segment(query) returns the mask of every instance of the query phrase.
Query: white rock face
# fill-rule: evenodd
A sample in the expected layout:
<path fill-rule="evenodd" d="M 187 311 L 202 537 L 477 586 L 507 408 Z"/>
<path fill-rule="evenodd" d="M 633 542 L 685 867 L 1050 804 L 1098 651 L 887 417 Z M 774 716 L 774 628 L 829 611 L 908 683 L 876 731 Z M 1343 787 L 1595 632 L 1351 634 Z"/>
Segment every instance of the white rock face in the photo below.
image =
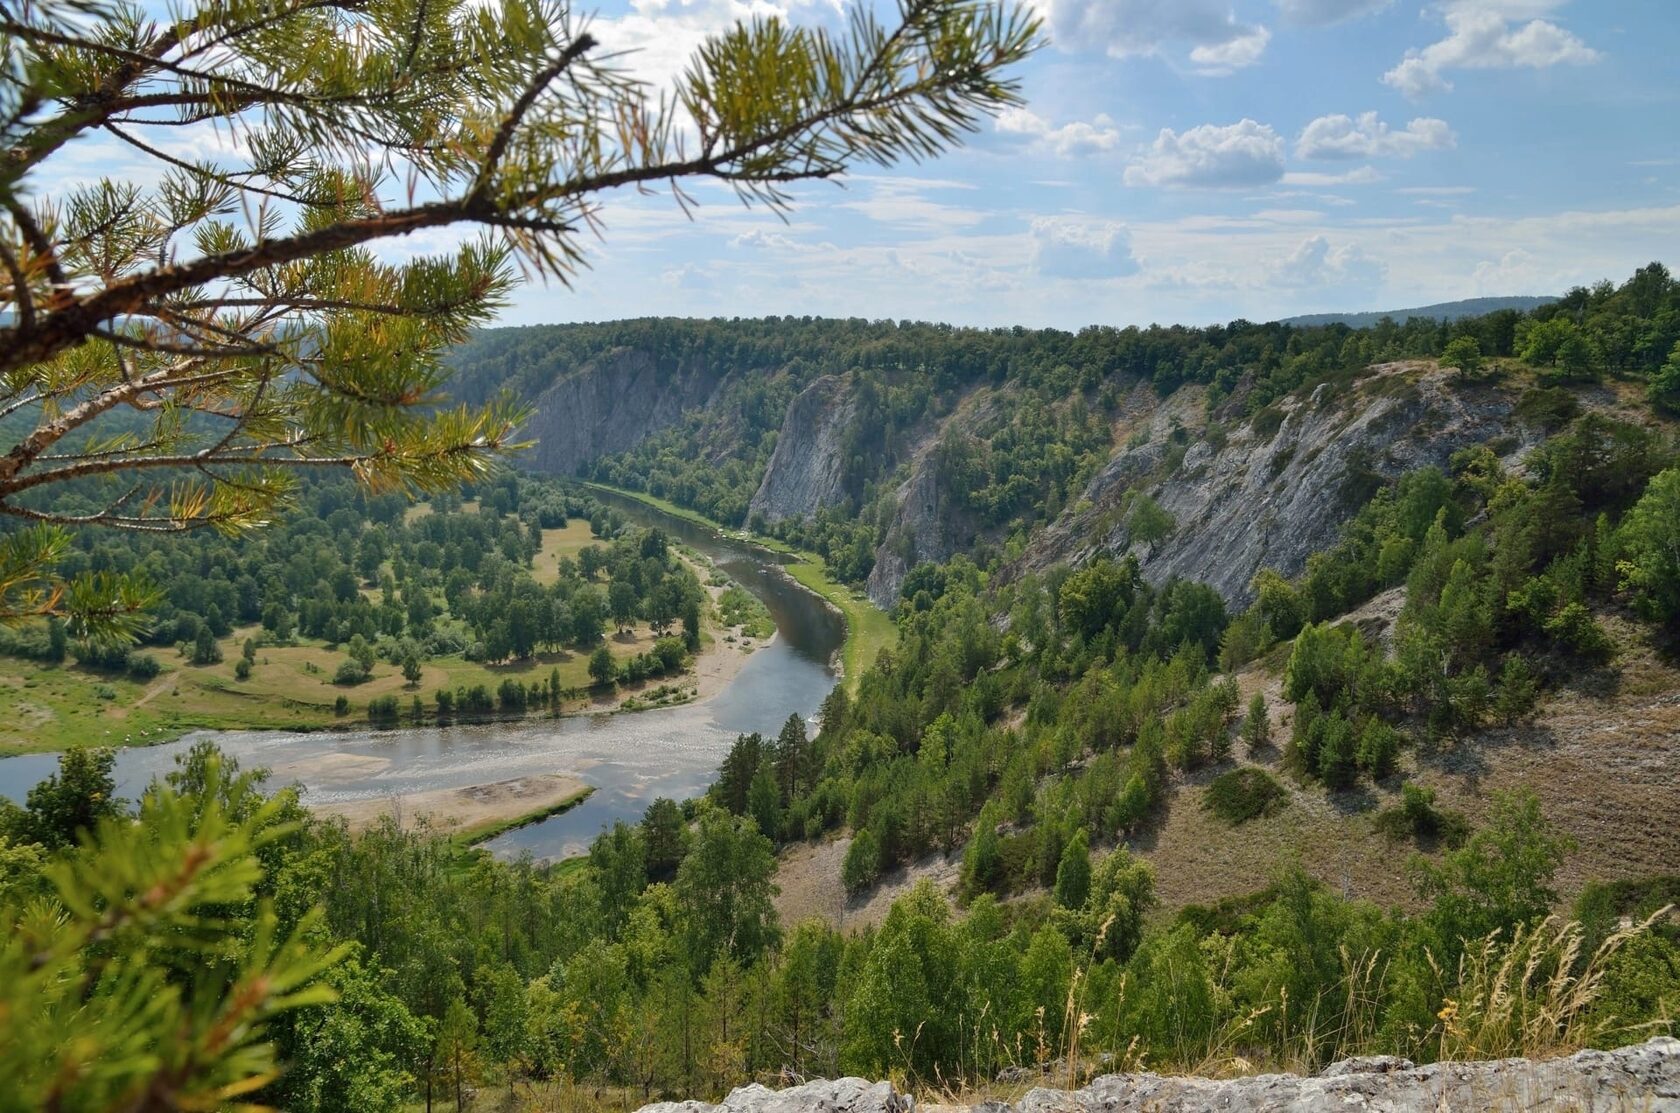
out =
<path fill-rule="evenodd" d="M 1200 420 L 1201 388 L 1187 388 L 1159 402 L 1143 388 L 1133 394 L 1140 415 L 1138 444 L 1121 449 L 1090 481 L 1081 500 L 1033 541 L 1013 572 L 1044 569 L 1059 563 L 1081 564 L 1099 554 L 1137 555 L 1145 578 L 1158 585 L 1175 576 L 1207 583 L 1237 607 L 1251 603 L 1250 580 L 1264 566 L 1291 576 L 1301 574 L 1310 555 L 1331 546 L 1370 491 L 1359 494 L 1359 479 L 1388 480 L 1425 466 L 1446 467 L 1454 451 L 1479 444 L 1495 444 L 1509 465 L 1515 465 L 1540 438 L 1513 418 L 1513 392 L 1487 387 L 1460 389 L 1447 371 L 1420 372 L 1408 365 L 1381 366 L 1340 397 L 1323 385 L 1309 397 L 1284 399 L 1276 407 L 1283 417 L 1273 433 L 1245 424 L 1230 430 L 1223 446 L 1192 437 L 1174 445 L 1174 425 L 1192 429 Z M 1127 491 L 1146 490 L 1176 521 L 1171 535 L 1151 545 L 1132 538 L 1120 507 Z M 1182 454 L 1175 468 L 1169 457 Z"/>
<path fill-rule="evenodd" d="M 846 501 L 842 441 L 856 418 L 856 401 L 843 379 L 825 375 L 797 396 L 789 406 L 778 440 L 760 487 L 750 502 L 749 515 L 762 515 L 772 524 L 791 517 L 803 517 L 826 507 Z"/>
<path fill-rule="evenodd" d="M 1226 1113 L 1399 1113 L 1496 1110 L 1511 1113 L 1680 1113 L 1680 1040 L 1660 1038 L 1614 1051 L 1583 1051 L 1567 1058 L 1543 1061 L 1517 1059 L 1417 1066 L 1405 1060 L 1386 1057 L 1349 1060 L 1332 1065 L 1317 1076 L 1265 1075 L 1227 1080 L 1136 1074 L 1106 1076 L 1075 1092 L 1035 1089 L 1014 1105 L 991 1101 L 972 1108 L 974 1113 Z M 772 1091 L 757 1085 L 736 1089 L 719 1106 L 697 1102 L 665 1103 L 646 1107 L 642 1113 L 906 1113 L 917 1108 L 913 1098 L 899 1094 L 888 1084 L 849 1078 Z"/>

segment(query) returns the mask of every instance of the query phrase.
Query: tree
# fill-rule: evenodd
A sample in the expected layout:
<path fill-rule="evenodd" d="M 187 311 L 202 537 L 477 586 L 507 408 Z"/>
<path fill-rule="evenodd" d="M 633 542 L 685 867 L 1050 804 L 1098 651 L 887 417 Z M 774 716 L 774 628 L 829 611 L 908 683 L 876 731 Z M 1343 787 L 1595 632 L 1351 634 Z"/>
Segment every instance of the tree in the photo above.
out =
<path fill-rule="evenodd" d="M 1241 729 L 1242 738 L 1251 755 L 1269 745 L 1271 736 L 1269 714 L 1263 693 L 1257 691 L 1251 699 Z"/>
<path fill-rule="evenodd" d="M 1547 915 L 1558 896 L 1552 885 L 1556 870 L 1574 844 L 1570 838 L 1555 831 L 1542 814 L 1537 796 L 1526 791 L 1496 796 L 1492 815 L 1487 824 L 1463 848 L 1448 854 L 1439 867 L 1422 858 L 1413 864 L 1419 894 L 1433 902 L 1427 921 L 1454 957 L 1458 947 L 1493 932 L 1531 923 Z"/>
<path fill-rule="evenodd" d="M 1089 893 L 1091 878 L 1090 852 L 1086 832 L 1081 828 L 1063 849 L 1057 871 L 1053 893 L 1056 903 L 1063 908 L 1078 909 L 1083 907 Z"/>
<path fill-rule="evenodd" d="M 477 1079 L 479 1067 L 477 1048 L 479 1037 L 477 1019 L 462 998 L 457 997 L 450 1002 L 438 1028 L 433 1058 L 434 1075 L 452 1091 L 457 1113 L 466 1109 L 466 1088 Z"/>
<path fill-rule="evenodd" d="M 773 901 L 775 860 L 773 847 L 750 818 L 733 816 L 720 808 L 702 804 L 691 848 L 678 870 L 675 888 L 687 919 L 688 950 L 691 966 L 697 973 L 706 971 L 716 957 L 728 956 L 743 963 L 750 963 L 774 943 L 779 934 Z"/>
<path fill-rule="evenodd" d="M 608 646 L 600 645 L 592 652 L 588 664 L 589 675 L 596 684 L 604 686 L 612 684 L 618 676 L 619 669 Z"/>
<path fill-rule="evenodd" d="M 1632 591 L 1639 607 L 1653 618 L 1671 625 L 1680 620 L 1680 467 L 1660 473 L 1650 481 L 1644 494 L 1623 522 L 1619 535 L 1624 557 L 1617 565 L 1623 589 Z"/>
<path fill-rule="evenodd" d="M 201 625 L 197 632 L 189 659 L 194 666 L 205 666 L 218 663 L 223 659 L 223 654 L 208 625 Z"/>
<path fill-rule="evenodd" d="M 1479 343 L 1474 336 L 1464 335 L 1455 338 L 1446 345 L 1439 362 L 1441 366 L 1455 368 L 1467 376 L 1473 375 L 1480 371 L 1482 364 L 1482 355 Z"/>
<path fill-rule="evenodd" d="M 617 628 L 622 631 L 634 624 L 639 602 L 635 586 L 628 581 L 614 580 L 609 585 L 608 594 L 611 616 Z"/>
<path fill-rule="evenodd" d="M 423 670 L 417 654 L 409 653 L 404 656 L 401 669 L 407 687 L 413 688 L 418 687 L 423 674 Z"/>
<path fill-rule="evenodd" d="M 12 617 L 63 614 L 77 633 L 131 639 L 157 596 L 141 579 L 107 571 L 60 578 L 70 524 L 139 529 L 255 529 L 295 494 L 298 471 L 346 466 L 373 489 L 437 491 L 479 476 L 511 446 L 524 409 L 501 399 L 479 407 L 441 407 L 445 351 L 502 304 L 519 269 L 568 282 L 580 267 L 603 193 L 668 183 L 685 206 L 684 182 L 707 179 L 728 183 L 746 201 L 786 210 L 790 182 L 836 178 L 853 166 L 935 156 L 1021 97 L 1010 71 L 1039 45 L 1038 22 L 1024 10 L 976 0 L 905 0 L 891 24 L 859 5 L 842 36 L 760 19 L 708 39 L 666 99 L 617 73 L 566 1 L 482 7 L 455 0 L 402 0 L 373 7 L 344 0 L 288 0 L 255 9 L 239 0 L 199 0 L 167 14 L 104 0 L 7 7 L 0 105 L 0 410 L 26 429 L 0 456 L 0 514 L 37 524 L 0 539 L 0 609 Z M 27 204 L 67 175 L 59 156 L 100 134 L 145 168 Z M 375 248 L 395 238 L 443 228 L 483 233 L 452 253 L 387 265 Z M 180 124 L 205 125 L 224 137 L 215 162 L 173 153 Z M 116 482 L 86 513 L 39 497 L 95 476 Z"/>
<path fill-rule="evenodd" d="M 1147 545 L 1152 545 L 1170 535 L 1176 527 L 1176 519 L 1147 494 L 1140 493 L 1134 500 L 1128 522 L 1129 533 L 1132 538 Z"/>
<path fill-rule="evenodd" d="M 233 1095 L 247 1095 L 279 1074 L 270 1024 L 296 1010 L 329 1003 L 335 993 L 318 978 L 344 958 L 348 949 L 321 944 L 325 928 L 317 911 L 304 914 L 290 931 L 282 931 L 272 907 L 255 899 L 263 871 L 256 854 L 285 835 L 289 794 L 247 800 L 250 789 L 228 784 L 214 767 L 203 792 L 181 793 L 166 783 L 145 794 L 138 818 L 106 813 L 89 832 L 83 848 L 47 868 L 54 899 L 31 914 L 0 908 L 0 1068 L 9 1105 L 22 1109 L 219 1108 Z"/>
<path fill-rule="evenodd" d="M 855 834 L 849 846 L 842 865 L 842 879 L 848 893 L 856 894 L 874 884 L 880 870 L 881 850 L 879 841 L 871 829 L 865 828 Z"/>
<path fill-rule="evenodd" d="M 114 776 L 115 751 L 108 748 L 91 749 L 73 746 L 60 756 L 58 769 L 28 791 L 24 810 L 14 817 L 18 828 L 10 833 L 15 841 L 37 843 L 51 849 L 75 845 L 80 833 L 93 831 L 102 819 L 120 816 L 123 812 L 122 802 L 116 797 Z"/>
<path fill-rule="evenodd" d="M 1653 405 L 1672 414 L 1680 414 L 1680 342 L 1677 342 L 1663 365 L 1654 375 L 1648 389 L 1648 396 Z"/>

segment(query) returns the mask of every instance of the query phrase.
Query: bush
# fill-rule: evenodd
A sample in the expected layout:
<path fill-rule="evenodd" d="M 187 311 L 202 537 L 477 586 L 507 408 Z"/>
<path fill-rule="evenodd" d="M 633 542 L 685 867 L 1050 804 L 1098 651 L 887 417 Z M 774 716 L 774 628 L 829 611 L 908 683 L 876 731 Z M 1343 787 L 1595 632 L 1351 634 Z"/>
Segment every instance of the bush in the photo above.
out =
<path fill-rule="evenodd" d="M 160 674 L 162 670 L 161 664 L 155 656 L 148 654 L 130 654 L 127 660 L 127 671 L 130 676 L 136 679 L 149 679 L 154 678 Z"/>
<path fill-rule="evenodd" d="M 1264 770 L 1254 767 L 1243 767 L 1223 774 L 1208 785 L 1203 796 L 1203 806 L 1233 826 L 1275 812 L 1285 801 L 1285 790 L 1279 782 Z"/>
<path fill-rule="evenodd" d="M 400 712 L 397 697 L 393 695 L 385 695 L 371 700 L 368 706 L 368 719 L 375 724 L 394 724 L 398 721 Z"/>
<path fill-rule="evenodd" d="M 1467 840 L 1470 825 L 1462 813 L 1436 807 L 1434 790 L 1411 784 L 1402 787 L 1401 803 L 1381 811 L 1375 820 L 1377 831 L 1396 841 L 1438 842 L 1449 847 L 1457 848 Z"/>
<path fill-rule="evenodd" d="M 369 671 L 357 660 L 346 660 L 339 665 L 334 675 L 333 683 L 342 686 L 352 686 L 361 684 L 369 679 Z"/>

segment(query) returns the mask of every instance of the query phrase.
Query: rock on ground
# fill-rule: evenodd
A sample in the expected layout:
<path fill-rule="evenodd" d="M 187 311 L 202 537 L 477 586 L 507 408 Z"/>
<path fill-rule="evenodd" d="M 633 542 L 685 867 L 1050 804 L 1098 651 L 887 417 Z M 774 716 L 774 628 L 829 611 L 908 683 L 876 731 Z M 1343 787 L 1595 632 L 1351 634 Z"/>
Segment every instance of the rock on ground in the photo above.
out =
<path fill-rule="evenodd" d="M 1223 1080 L 1143 1074 L 1109 1075 L 1075 1092 L 1034 1089 L 1014 1105 L 992 1101 L 971 1107 L 974 1113 L 1252 1113 L 1289 1110 L 1293 1113 L 1396 1113 L 1493 1110 L 1533 1113 L 1570 1110 L 1585 1113 L 1680 1113 L 1680 1040 L 1660 1038 L 1614 1051 L 1584 1051 L 1564 1059 L 1442 1063 L 1419 1067 L 1406 1060 L 1386 1057 L 1340 1061 L 1314 1077 L 1279 1074 Z M 899 1093 L 888 1083 L 849 1078 L 772 1091 L 756 1084 L 733 1091 L 719 1106 L 698 1102 L 666 1103 L 646 1107 L 642 1113 L 907 1113 L 918 1108 L 913 1098 Z"/>

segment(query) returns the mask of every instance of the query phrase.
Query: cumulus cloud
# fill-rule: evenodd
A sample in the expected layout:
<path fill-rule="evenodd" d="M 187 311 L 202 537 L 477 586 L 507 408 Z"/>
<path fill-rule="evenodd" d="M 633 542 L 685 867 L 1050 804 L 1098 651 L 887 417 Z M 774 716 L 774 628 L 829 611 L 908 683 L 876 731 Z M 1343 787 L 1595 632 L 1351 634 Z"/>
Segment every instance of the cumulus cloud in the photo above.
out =
<path fill-rule="evenodd" d="M 1411 49 L 1397 65 L 1382 76 L 1382 81 L 1412 98 L 1453 88 L 1445 73 L 1455 69 L 1546 68 L 1561 64 L 1582 65 L 1598 61 L 1603 56 L 1569 31 L 1546 19 L 1532 18 L 1560 6 L 1558 0 L 1456 0 L 1441 10 L 1449 31 L 1447 37 L 1421 49 Z"/>
<path fill-rule="evenodd" d="M 1195 46 L 1190 53 L 1190 59 L 1202 73 L 1215 76 L 1227 74 L 1258 62 L 1270 39 L 1269 29 L 1259 25 L 1247 33 L 1222 43 Z"/>
<path fill-rule="evenodd" d="M 1284 140 L 1270 127 L 1245 118 L 1235 125 L 1202 125 L 1180 133 L 1163 128 L 1149 150 L 1124 171 L 1126 185 L 1201 188 L 1248 188 L 1275 183 L 1284 176 Z"/>
<path fill-rule="evenodd" d="M 1101 113 L 1090 122 L 1074 121 L 1059 126 L 1023 107 L 1006 108 L 996 119 L 995 128 L 998 133 L 1028 139 L 1062 157 L 1109 151 L 1115 148 L 1119 141 L 1119 132 L 1112 119 Z"/>
<path fill-rule="evenodd" d="M 1285 19 L 1293 23 L 1309 26 L 1326 26 L 1371 14 L 1388 6 L 1391 0 L 1276 0 L 1280 12 Z"/>
<path fill-rule="evenodd" d="M 705 39 L 755 17 L 774 17 L 786 20 L 806 19 L 838 10 L 836 0 L 631 0 L 627 14 L 616 17 L 597 17 L 589 23 L 589 31 L 602 45 L 602 53 L 625 53 L 623 64 L 634 74 L 657 87 L 668 86 L 680 75 Z"/>
<path fill-rule="evenodd" d="M 1162 54 L 1169 45 L 1190 48 L 1191 61 L 1207 73 L 1224 73 L 1256 62 L 1265 49 L 1270 33 L 1262 26 L 1239 22 L 1228 0 L 1032 0 L 1044 16 L 1053 41 L 1064 51 L 1102 51 L 1115 58 Z"/>
<path fill-rule="evenodd" d="M 1343 114 L 1326 115 L 1313 120 L 1303 130 L 1295 145 L 1296 157 L 1311 159 L 1359 159 L 1383 157 L 1408 158 L 1422 151 L 1449 149 L 1456 145 L 1456 137 L 1445 121 L 1427 117 L 1412 119 L 1403 130 L 1394 130 L 1373 111 L 1362 113 L 1356 118 Z"/>
<path fill-rule="evenodd" d="M 1274 270 L 1273 277 L 1280 284 L 1299 287 L 1328 286 L 1374 286 L 1382 283 L 1387 270 L 1380 262 L 1369 257 L 1358 246 L 1348 245 L 1333 246 L 1325 235 L 1313 235 L 1302 241 Z"/>
<path fill-rule="evenodd" d="M 1139 272 L 1139 265 L 1132 252 L 1129 236 L 1124 226 L 1118 223 L 1070 217 L 1046 217 L 1033 220 L 1031 226 L 1032 247 L 1031 266 L 1036 273 L 1044 277 L 1076 279 L 1104 279 L 1125 277 Z"/>

